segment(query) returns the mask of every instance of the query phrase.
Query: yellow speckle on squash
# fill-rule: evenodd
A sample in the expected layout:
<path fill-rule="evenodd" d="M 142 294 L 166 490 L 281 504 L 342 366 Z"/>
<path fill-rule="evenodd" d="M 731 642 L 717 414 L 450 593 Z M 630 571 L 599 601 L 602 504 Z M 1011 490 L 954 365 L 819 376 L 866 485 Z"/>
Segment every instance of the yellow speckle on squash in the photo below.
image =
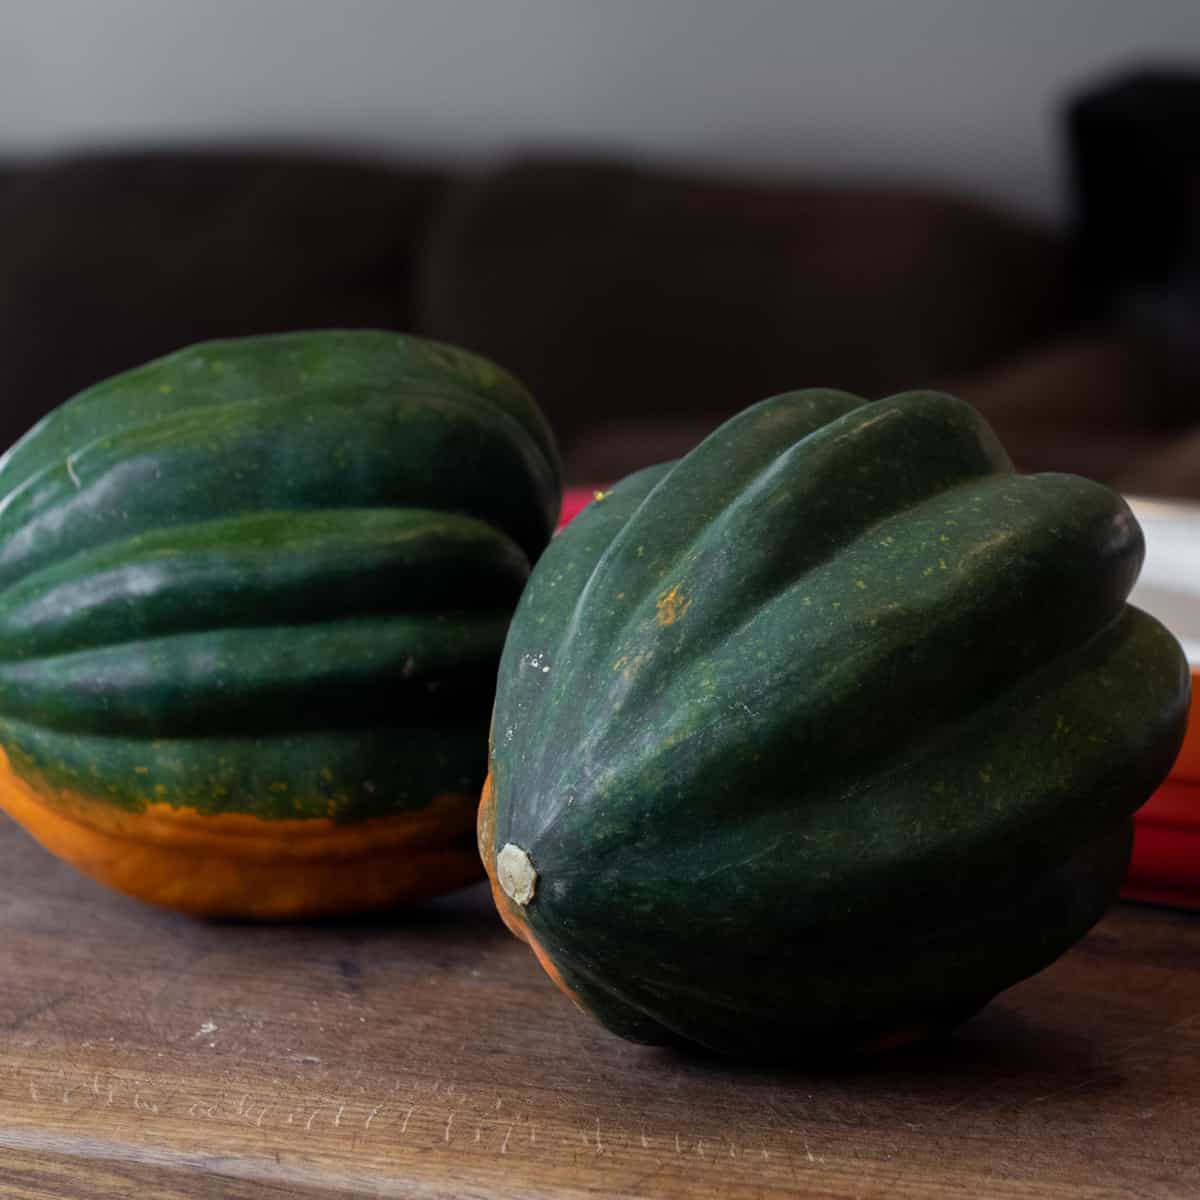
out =
<path fill-rule="evenodd" d="M 627 655 L 622 656 L 614 666 L 614 671 L 620 671 L 622 677 L 627 683 L 631 683 L 644 664 L 652 658 L 652 650 L 642 650 L 631 657 Z"/>
<path fill-rule="evenodd" d="M 657 600 L 657 619 L 660 626 L 670 626 L 685 616 L 691 604 L 691 599 L 685 596 L 679 584 L 675 584 Z"/>
<path fill-rule="evenodd" d="M 287 783 L 283 781 L 274 781 L 269 786 L 270 791 L 277 794 L 287 792 L 289 788 Z"/>

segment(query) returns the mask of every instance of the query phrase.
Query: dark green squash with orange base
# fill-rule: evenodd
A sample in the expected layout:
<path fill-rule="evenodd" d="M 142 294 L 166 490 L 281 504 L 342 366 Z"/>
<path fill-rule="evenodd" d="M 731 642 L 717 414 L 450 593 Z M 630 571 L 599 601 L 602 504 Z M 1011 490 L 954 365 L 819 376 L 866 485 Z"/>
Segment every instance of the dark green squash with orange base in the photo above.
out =
<path fill-rule="evenodd" d="M 534 571 L 511 625 L 501 665 L 479 835 L 499 911 L 565 991 L 609 1028 L 636 1041 L 689 1041 L 726 1054 L 800 1057 L 879 1050 L 953 1025 L 1069 948 L 1114 901 L 1130 854 L 1131 815 L 1167 773 L 1183 736 L 1190 677 L 1178 644 L 1156 621 L 1125 603 L 1142 558 L 1142 535 L 1124 501 L 1103 487 L 1069 475 L 1018 476 L 986 424 L 965 404 L 939 393 L 909 393 L 873 403 L 836 391 L 802 391 L 769 399 L 729 421 L 685 458 L 626 478 L 557 537 Z"/>
<path fill-rule="evenodd" d="M 332 331 L 203 343 L 99 384 L 50 414 L 0 461 L 0 804 L 48 848 L 103 882 L 150 902 L 202 915 L 276 917 L 374 908 L 459 886 L 481 873 L 472 833 L 496 668 L 511 611 L 557 517 L 561 492 L 556 451 L 544 419 L 523 386 L 497 366 L 453 348 L 391 333 Z"/>

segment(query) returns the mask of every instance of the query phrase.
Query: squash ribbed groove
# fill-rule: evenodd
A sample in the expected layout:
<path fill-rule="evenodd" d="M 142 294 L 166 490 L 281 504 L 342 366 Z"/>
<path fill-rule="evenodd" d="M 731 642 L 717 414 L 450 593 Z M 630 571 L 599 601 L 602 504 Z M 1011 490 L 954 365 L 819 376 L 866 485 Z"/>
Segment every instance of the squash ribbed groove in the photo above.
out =
<path fill-rule="evenodd" d="M 721 439 L 700 445 L 687 459 L 671 466 L 634 510 L 589 571 L 560 644 L 603 646 L 611 661 L 606 663 L 571 653 L 572 673 L 608 678 L 610 665 L 618 662 L 629 686 L 607 692 L 609 706 L 645 706 L 648 692 L 662 689 L 663 671 L 644 669 L 651 655 L 673 652 L 686 643 L 689 662 L 700 658 L 734 636 L 716 610 L 729 607 L 749 621 L 878 524 L 1009 466 L 1007 458 L 960 401 L 937 393 L 914 393 L 867 405 L 843 394 L 816 393 L 815 406 L 806 393 L 788 393 L 764 402 L 726 427 Z M 747 437 L 759 454 L 750 472 L 728 469 L 720 453 L 739 428 L 767 430 L 762 438 Z M 579 705 L 580 757 L 604 758 L 602 723 L 588 720 Z M 668 556 L 654 542 L 662 507 L 674 507 Z M 898 443 L 921 470 L 898 469 L 888 456 Z M 847 486 L 870 488 L 858 503 L 838 503 Z M 601 599 L 620 593 L 626 597 L 621 617 Z M 694 514 L 679 511 L 679 496 L 695 491 Z M 706 614 L 684 619 L 695 596 Z M 742 548 L 768 545 L 772 552 L 754 555 Z M 866 462 L 873 472 L 863 484 L 858 473 Z M 723 563 L 735 556 L 739 571 L 725 571 Z M 579 637 L 584 612 L 590 628 Z M 726 492 L 738 503 L 723 503 Z"/>

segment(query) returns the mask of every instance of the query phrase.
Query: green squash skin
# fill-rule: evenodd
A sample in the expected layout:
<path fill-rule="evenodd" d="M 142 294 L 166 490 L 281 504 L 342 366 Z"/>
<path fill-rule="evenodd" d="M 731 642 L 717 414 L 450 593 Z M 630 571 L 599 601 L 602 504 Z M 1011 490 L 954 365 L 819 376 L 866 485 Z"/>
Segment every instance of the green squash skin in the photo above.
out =
<path fill-rule="evenodd" d="M 1129 857 L 1131 815 L 1167 773 L 1182 741 L 1190 676 L 1177 642 L 1154 620 L 1124 603 L 1140 567 L 1143 540 L 1127 506 L 1107 488 L 1068 475 L 1017 476 L 989 429 L 967 405 L 938 393 L 910 393 L 869 404 L 840 392 L 799 392 L 769 399 L 734 418 L 683 459 L 630 476 L 558 535 L 533 572 L 505 642 L 492 730 L 493 833 L 486 859 L 510 842 L 526 851 L 537 874 L 535 894 L 519 915 L 583 1006 L 618 1034 L 644 1041 L 687 1040 L 727 1054 L 821 1056 L 957 1021 L 1074 944 L 1115 898 Z"/>
<path fill-rule="evenodd" d="M 4 662 L 94 649 L 144 638 L 226 626 L 242 628 L 378 616 L 397 611 L 437 617 L 453 611 L 483 613 L 515 606 L 530 569 L 526 555 L 500 532 L 475 519 L 421 509 L 336 509 L 311 512 L 266 512 L 158 530 L 82 552 L 26 577 L 6 590 L 0 610 L 0 641 Z"/>
<path fill-rule="evenodd" d="M 69 554 L 153 529 L 257 511 L 359 507 L 428 508 L 475 516 L 505 533 L 534 559 L 554 529 L 561 486 L 553 443 L 532 401 L 511 377 L 466 353 L 392 334 L 333 332 L 243 339 L 195 346 L 91 388 L 49 415 L 0 460 L 0 588 Z"/>
<path fill-rule="evenodd" d="M 17 773 L 40 790 L 73 789 L 129 811 L 164 803 L 201 813 L 246 813 L 263 819 L 317 817 L 349 822 L 422 808 L 440 795 L 476 792 L 486 767 L 485 738 L 499 656 L 512 609 L 558 515 L 561 489 L 557 452 L 539 409 L 517 381 L 484 359 L 421 339 L 383 332 L 329 331 L 201 344 L 101 383 L 55 410 L 0 459 L 0 739 Z"/>
<path fill-rule="evenodd" d="M 340 825 L 424 809 L 439 794 L 470 794 L 485 770 L 486 744 L 481 739 L 479 713 L 470 711 L 455 720 L 391 722 L 293 732 L 152 738 L 69 734 L 9 718 L 0 719 L 0 737 L 18 774 L 36 785 L 71 789 L 104 801 L 116 809 L 137 813 L 156 803 L 204 815 L 245 814 L 266 821 L 325 817 Z"/>

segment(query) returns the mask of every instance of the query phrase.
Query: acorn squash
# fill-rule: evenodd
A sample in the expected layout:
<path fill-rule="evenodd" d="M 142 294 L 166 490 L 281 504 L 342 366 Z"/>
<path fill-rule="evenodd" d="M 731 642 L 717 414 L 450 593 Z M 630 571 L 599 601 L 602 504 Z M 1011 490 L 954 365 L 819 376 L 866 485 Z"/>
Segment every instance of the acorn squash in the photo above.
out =
<path fill-rule="evenodd" d="M 1067 475 L 1018 476 L 988 426 L 969 406 L 947 395 L 918 391 L 871 403 L 841 392 L 818 390 L 779 395 L 740 413 L 682 459 L 627 477 L 561 532 L 535 568 L 515 615 L 502 657 L 478 837 L 500 913 L 576 1003 L 615 1032 L 642 1042 L 693 1042 L 729 1055 L 806 1056 L 876 1050 L 954 1025 L 1012 984 L 1049 964 L 1093 925 L 1116 895 L 1130 853 L 1131 815 L 1168 771 L 1183 736 L 1190 677 L 1178 644 L 1157 622 L 1124 602 L 1141 564 L 1142 534 L 1123 500 L 1100 485 Z"/>
<path fill-rule="evenodd" d="M 146 901 L 202 915 L 274 917 L 379 907 L 463 884 L 482 873 L 472 837 L 495 674 L 508 622 L 531 566 L 551 535 L 561 496 L 557 453 L 542 415 L 524 388 L 498 367 L 457 349 L 391 333 L 331 331 L 203 343 L 106 381 L 51 412 L 0 460 L 0 804 L 48 848 L 99 880 Z"/>

